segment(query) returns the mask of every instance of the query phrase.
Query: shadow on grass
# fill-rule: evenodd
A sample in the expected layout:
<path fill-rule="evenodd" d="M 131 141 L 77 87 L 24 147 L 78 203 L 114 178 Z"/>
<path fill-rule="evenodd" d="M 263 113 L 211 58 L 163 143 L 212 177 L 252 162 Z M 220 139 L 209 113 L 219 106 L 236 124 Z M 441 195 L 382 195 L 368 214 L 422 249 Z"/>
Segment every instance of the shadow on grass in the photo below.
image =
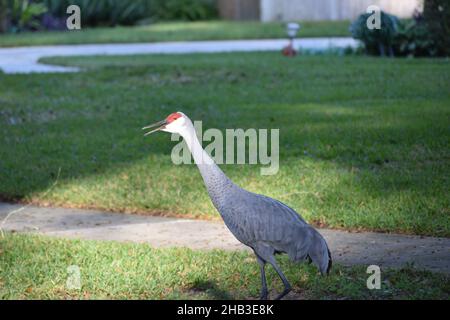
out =
<path fill-rule="evenodd" d="M 231 300 L 234 298 L 226 291 L 221 289 L 216 285 L 214 281 L 208 280 L 197 280 L 192 286 L 188 288 L 188 293 L 194 296 L 200 296 L 205 297 L 209 299 L 220 300 Z"/>
<path fill-rule="evenodd" d="M 281 172 L 294 171 L 297 176 L 289 178 L 283 187 L 286 193 L 304 189 L 301 175 L 322 176 L 323 182 L 318 182 L 322 200 L 343 210 L 354 211 L 367 199 L 401 198 L 406 193 L 410 199 L 392 207 L 404 207 L 410 212 L 442 218 L 445 200 L 439 198 L 445 194 L 445 175 L 448 156 L 448 97 L 439 81 L 450 82 L 445 75 L 447 65 L 435 66 L 432 61 L 417 65 L 399 60 L 394 67 L 390 61 L 357 59 L 309 58 L 294 61 L 295 69 L 285 61 L 271 55 L 262 55 L 255 61 L 252 55 L 239 56 L 243 60 L 234 59 L 232 55 L 212 55 L 211 62 L 207 56 L 193 57 L 136 57 L 142 66 L 99 69 L 88 73 L 57 75 L 0 75 L 0 120 L 1 125 L 0 166 L 0 199 L 16 201 L 35 201 L 106 209 L 175 210 L 186 212 L 199 209 L 198 202 L 206 199 L 199 175 L 190 166 L 175 167 L 170 160 L 171 147 L 175 144 L 167 134 L 157 134 L 145 139 L 140 129 L 143 125 L 163 118 L 173 111 L 182 110 L 192 118 L 204 121 L 204 128 L 280 128 L 280 150 Z M 223 166 L 227 174 L 238 183 L 249 182 L 251 191 L 261 192 L 278 188 L 277 178 L 256 176 L 259 167 Z M 58 187 L 45 200 L 38 197 L 54 183 L 59 167 L 62 171 Z M 344 191 L 360 193 L 360 203 L 345 204 Z M 433 233 L 433 220 L 429 222 L 422 233 Z M 327 177 L 327 170 L 334 171 L 337 182 Z M 311 173 L 301 167 L 306 163 L 313 163 Z M 351 178 L 339 180 L 340 173 L 344 176 L 351 172 Z M 110 57 L 108 61 L 134 61 Z M 448 235 L 448 225 L 439 227 Z M 321 209 L 318 205 L 310 209 L 320 213 Z M 413 69 L 418 78 L 408 77 Z"/>

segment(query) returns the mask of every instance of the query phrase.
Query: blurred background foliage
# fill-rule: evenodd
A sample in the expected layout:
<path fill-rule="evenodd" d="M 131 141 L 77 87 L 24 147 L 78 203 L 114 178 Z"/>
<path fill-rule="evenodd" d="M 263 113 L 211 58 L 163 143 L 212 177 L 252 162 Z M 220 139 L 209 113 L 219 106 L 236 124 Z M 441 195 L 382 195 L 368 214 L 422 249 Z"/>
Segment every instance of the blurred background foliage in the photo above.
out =
<path fill-rule="evenodd" d="M 372 13 L 361 14 L 350 26 L 350 31 L 353 37 L 364 42 L 366 51 L 371 54 L 378 54 L 383 56 L 387 54 L 394 56 L 393 46 L 396 35 L 398 32 L 400 21 L 396 16 L 388 14 L 382 11 L 380 13 L 380 28 L 368 29 L 367 22 L 372 15 Z"/>
<path fill-rule="evenodd" d="M 362 41 L 366 52 L 371 55 L 410 56 L 420 57 L 425 56 L 433 57 L 438 56 L 450 56 L 450 1 L 446 0 L 425 0 L 423 12 L 416 11 L 412 19 L 404 20 L 400 20 L 396 17 L 383 12 L 381 12 L 381 29 L 368 29 L 366 23 L 367 19 L 371 14 L 366 13 L 359 16 L 350 26 L 350 31 L 353 37 Z"/>
<path fill-rule="evenodd" d="M 146 25 L 161 21 L 188 21 L 211 20 L 219 18 L 217 0 L 0 0 L 0 32 L 6 32 L 15 33 L 25 31 L 58 30 L 66 30 L 65 22 L 68 15 L 65 10 L 71 4 L 79 5 L 81 11 L 81 22 L 83 27 L 87 27 L 127 25 Z M 367 18 L 371 15 L 366 13 L 360 15 L 350 26 L 349 35 L 362 41 L 366 53 L 371 55 L 390 56 L 426 56 L 430 57 L 450 55 L 450 0 L 424 0 L 423 10 L 417 11 L 412 19 L 401 20 L 392 15 L 382 12 L 381 30 L 369 30 L 366 24 Z"/>
<path fill-rule="evenodd" d="M 71 4 L 78 5 L 82 11 L 81 18 L 82 25 L 91 27 L 104 26 L 147 24 L 160 20 L 172 20 L 193 21 L 214 19 L 218 17 L 218 12 L 215 0 L 0 0 L 0 31 L 7 32 L 18 32 L 28 30 L 59 30 L 64 28 L 67 16 L 66 9 Z"/>

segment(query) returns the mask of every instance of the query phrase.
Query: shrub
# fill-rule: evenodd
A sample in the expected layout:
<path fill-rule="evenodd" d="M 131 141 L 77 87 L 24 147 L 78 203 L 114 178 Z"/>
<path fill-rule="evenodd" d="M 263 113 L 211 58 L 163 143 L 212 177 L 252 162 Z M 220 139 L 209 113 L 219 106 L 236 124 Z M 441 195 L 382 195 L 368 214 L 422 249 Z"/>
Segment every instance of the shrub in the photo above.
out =
<path fill-rule="evenodd" d="M 117 25 L 131 25 L 136 24 L 143 20 L 147 21 L 156 20 L 203 20 L 217 17 L 216 0 L 41 0 L 46 4 L 49 9 L 49 13 L 57 17 L 62 17 L 66 15 L 65 10 L 69 4 L 74 4 L 79 6 L 81 10 L 81 14 L 82 24 L 89 26 L 108 25 L 112 26 Z"/>
<path fill-rule="evenodd" d="M 42 0 L 48 8 L 51 15 L 57 17 L 63 17 L 67 16 L 66 9 L 70 4 L 79 5 L 81 12 L 81 17 L 82 25 L 91 26 L 107 25 L 114 26 L 119 24 L 124 25 L 129 25 L 134 24 L 138 21 L 145 18 L 152 13 L 151 6 L 153 1 L 145 0 Z"/>
<path fill-rule="evenodd" d="M 7 15 L 8 7 L 7 0 L 0 0 L 0 33 L 5 32 L 7 31 L 8 27 L 8 19 Z"/>
<path fill-rule="evenodd" d="M 9 30 L 13 32 L 16 32 L 29 29 L 34 30 L 40 28 L 40 22 L 39 17 L 48 10 L 44 3 L 35 3 L 28 0 L 11 0 L 7 2 L 7 16 L 9 21 L 7 22 Z"/>
<path fill-rule="evenodd" d="M 447 0 L 426 0 L 424 4 L 423 21 L 428 31 L 428 38 L 431 43 L 433 48 L 432 52 L 437 56 L 450 56 L 450 2 Z"/>
<path fill-rule="evenodd" d="M 398 35 L 396 37 L 394 46 L 395 54 L 398 56 L 413 56 L 417 57 L 422 56 L 436 56 L 437 53 L 434 45 L 429 35 L 429 31 L 421 15 L 418 15 L 413 19 L 400 24 Z"/>
<path fill-rule="evenodd" d="M 216 4 L 216 0 L 157 0 L 155 7 L 156 11 L 155 13 L 157 18 L 163 20 L 186 20 L 190 21 L 199 20 L 206 20 L 218 17 L 218 13 Z"/>
<path fill-rule="evenodd" d="M 81 21 L 83 26 L 100 26 L 131 25 L 151 22 L 157 20 L 189 20 L 187 21 L 212 19 L 218 17 L 216 0 L 0 0 L 0 32 L 43 29 L 59 29 L 64 28 L 67 16 L 66 9 L 71 4 L 78 5 L 81 10 Z"/>
<path fill-rule="evenodd" d="M 381 28 L 377 29 L 369 29 L 367 26 L 367 21 L 372 14 L 370 13 L 366 13 L 359 16 L 350 26 L 350 31 L 353 37 L 360 40 L 364 43 L 365 49 L 368 54 L 385 56 L 387 50 L 390 56 L 394 55 L 393 44 L 398 31 L 399 22 L 398 18 L 381 11 L 380 14 Z"/>
<path fill-rule="evenodd" d="M 395 17 L 381 12 L 381 30 L 369 30 L 366 25 L 366 21 L 370 14 L 363 14 L 351 25 L 350 30 L 354 38 L 359 39 L 364 43 L 365 49 L 368 54 L 380 55 L 384 55 L 386 47 L 390 55 L 405 56 L 416 56 L 414 57 L 427 56 L 431 57 L 440 56 L 450 56 L 450 2 L 447 0 L 425 0 L 423 13 L 416 12 L 412 20 L 400 21 Z"/>
<path fill-rule="evenodd" d="M 402 24 L 395 42 L 395 48 L 396 54 L 404 56 L 417 56 L 415 57 L 426 56 L 432 57 L 441 56 L 450 56 L 450 3 L 443 1 L 432 0 L 424 2 L 424 13 L 415 12 L 414 19 Z"/>

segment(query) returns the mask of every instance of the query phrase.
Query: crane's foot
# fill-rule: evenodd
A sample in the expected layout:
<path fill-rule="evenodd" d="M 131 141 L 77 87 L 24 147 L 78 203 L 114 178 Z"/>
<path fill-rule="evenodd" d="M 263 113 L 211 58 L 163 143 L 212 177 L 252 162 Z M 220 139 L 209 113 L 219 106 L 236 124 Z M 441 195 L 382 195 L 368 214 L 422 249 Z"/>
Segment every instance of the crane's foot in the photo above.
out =
<path fill-rule="evenodd" d="M 289 293 L 292 289 L 291 287 L 286 287 L 284 291 L 275 298 L 275 300 L 279 300 L 281 299 Z"/>

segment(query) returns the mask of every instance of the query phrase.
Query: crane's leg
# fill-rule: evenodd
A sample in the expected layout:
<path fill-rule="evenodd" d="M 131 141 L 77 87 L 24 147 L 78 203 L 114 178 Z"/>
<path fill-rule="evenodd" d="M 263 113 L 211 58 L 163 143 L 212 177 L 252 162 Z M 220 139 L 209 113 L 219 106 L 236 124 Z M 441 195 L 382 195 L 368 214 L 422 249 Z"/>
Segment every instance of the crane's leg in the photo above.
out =
<path fill-rule="evenodd" d="M 261 291 L 260 300 L 267 300 L 268 294 L 268 292 L 266 280 L 265 267 L 266 261 L 264 260 L 255 253 L 258 263 L 260 267 L 261 277 L 262 287 Z"/>
<path fill-rule="evenodd" d="M 283 292 L 276 297 L 275 300 L 278 300 L 282 298 L 291 291 L 292 288 L 290 284 L 282 272 L 278 265 L 274 256 L 274 249 L 266 245 L 260 245 L 254 250 L 256 254 L 256 255 L 272 265 L 276 271 L 282 281 L 285 288 Z"/>
<path fill-rule="evenodd" d="M 283 283 L 285 288 L 283 292 L 276 297 L 275 300 L 279 300 L 282 298 L 292 290 L 292 288 L 290 284 L 282 272 L 275 260 L 274 256 L 271 256 L 273 257 L 269 260 L 268 261 L 274 268 L 278 274 L 281 279 Z"/>

